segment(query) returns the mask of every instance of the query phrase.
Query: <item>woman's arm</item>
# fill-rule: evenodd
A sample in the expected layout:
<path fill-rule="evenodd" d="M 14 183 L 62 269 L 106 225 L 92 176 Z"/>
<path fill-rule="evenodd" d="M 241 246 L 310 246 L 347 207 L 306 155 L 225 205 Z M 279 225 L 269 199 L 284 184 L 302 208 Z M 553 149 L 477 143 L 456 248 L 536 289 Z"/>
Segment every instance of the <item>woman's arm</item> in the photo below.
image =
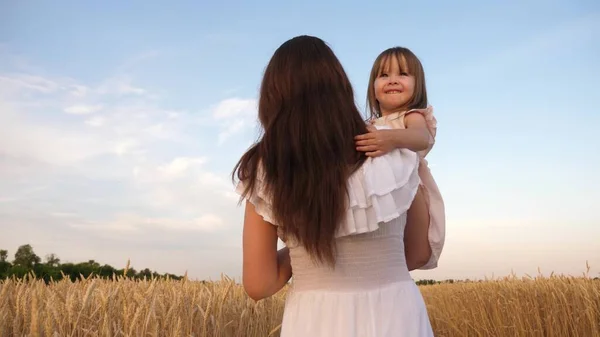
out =
<path fill-rule="evenodd" d="M 372 126 L 368 126 L 369 132 L 366 134 L 355 136 L 355 142 L 357 151 L 366 152 L 366 156 L 375 157 L 380 156 L 396 148 L 405 148 L 415 152 L 424 150 L 429 147 L 430 135 L 425 119 L 420 113 L 412 113 L 405 116 L 405 125 L 406 129 L 390 129 L 378 130 Z"/>
<path fill-rule="evenodd" d="M 245 209 L 243 236 L 243 285 L 246 292 L 250 297 L 256 301 L 266 298 L 278 292 L 288 281 L 292 276 L 289 252 L 287 247 L 277 251 L 277 234 L 276 227 L 266 221 L 257 213 L 253 204 L 247 201 Z"/>

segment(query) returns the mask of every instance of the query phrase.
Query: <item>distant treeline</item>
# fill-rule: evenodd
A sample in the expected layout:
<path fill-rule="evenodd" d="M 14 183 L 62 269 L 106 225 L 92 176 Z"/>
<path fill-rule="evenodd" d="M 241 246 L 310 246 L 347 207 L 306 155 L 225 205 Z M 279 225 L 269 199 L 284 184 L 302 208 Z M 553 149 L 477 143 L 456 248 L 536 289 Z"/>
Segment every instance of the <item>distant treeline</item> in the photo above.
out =
<path fill-rule="evenodd" d="M 54 254 L 48 254 L 43 262 L 40 257 L 35 254 L 30 244 L 20 246 L 15 254 L 12 263 L 8 259 L 8 250 L 0 250 L 0 280 L 13 277 L 22 278 L 33 272 L 38 279 L 43 279 L 47 283 L 52 280 L 57 281 L 67 277 L 74 281 L 82 277 L 86 278 L 91 277 L 110 278 L 121 276 L 136 279 L 167 278 L 178 280 L 182 279 L 182 276 L 175 275 L 166 273 L 160 274 L 147 268 L 137 271 L 133 268 L 128 268 L 118 269 L 106 264 L 102 265 L 94 260 L 90 260 L 86 262 L 74 263 L 61 263 L 59 258 Z"/>
<path fill-rule="evenodd" d="M 120 276 L 135 279 L 150 279 L 154 278 L 163 279 L 169 278 L 175 280 L 180 280 L 186 277 L 166 273 L 160 274 L 147 268 L 137 271 L 133 268 L 128 267 L 120 269 L 115 268 L 107 264 L 102 265 L 94 260 L 90 260 L 86 262 L 74 263 L 61 263 L 59 258 L 54 254 L 47 254 L 43 263 L 40 257 L 35 254 L 31 245 L 27 244 L 19 247 L 12 262 L 8 262 L 8 250 L 0 250 L 0 280 L 14 277 L 19 279 L 31 274 L 33 272 L 36 278 L 42 279 L 47 283 L 52 280 L 57 281 L 67 277 L 73 282 L 82 277 L 86 278 L 90 277 L 111 278 Z M 417 285 L 421 286 L 448 283 L 477 282 L 483 282 L 483 280 L 473 281 L 468 279 L 464 280 L 456 280 L 450 279 L 442 281 L 438 281 L 429 279 L 415 281 Z M 596 277 L 593 279 L 600 281 L 600 278 Z"/>
<path fill-rule="evenodd" d="M 91 277 L 110 278 L 121 276 L 135 279 L 168 278 L 176 280 L 180 280 L 184 277 L 166 273 L 160 274 L 147 268 L 137 271 L 133 268 L 128 268 L 118 269 L 106 264 L 102 265 L 94 260 L 90 260 L 86 262 L 74 263 L 61 263 L 59 257 L 54 254 L 48 254 L 43 261 L 34 251 L 31 245 L 27 244 L 19 247 L 11 263 L 8 259 L 8 250 L 0 250 L 0 280 L 15 277 L 19 279 L 24 277 L 32 272 L 37 279 L 42 279 L 47 283 L 52 280 L 58 281 L 68 276 L 73 282 L 82 277 L 86 278 Z M 439 281 L 431 280 L 420 280 L 415 282 L 419 285 L 429 285 L 441 283 L 454 283 L 454 280 Z"/>

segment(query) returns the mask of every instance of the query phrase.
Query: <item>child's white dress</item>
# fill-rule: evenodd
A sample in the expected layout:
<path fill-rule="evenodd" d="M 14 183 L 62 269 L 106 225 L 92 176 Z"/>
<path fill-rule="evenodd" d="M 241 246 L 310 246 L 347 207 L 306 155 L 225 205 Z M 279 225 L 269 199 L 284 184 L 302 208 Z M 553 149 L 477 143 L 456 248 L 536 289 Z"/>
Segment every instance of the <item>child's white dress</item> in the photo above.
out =
<path fill-rule="evenodd" d="M 418 288 L 408 271 L 405 256 L 403 238 L 407 212 L 421 183 L 418 173 L 419 159 L 417 154 L 409 150 L 397 149 L 380 157 L 368 159 L 363 165 L 348 181 L 349 195 L 346 221 L 340 224 L 337 234 L 337 259 L 335 269 L 315 265 L 302 247 L 289 240 L 285 243 L 289 247 L 293 273 L 292 282 L 286 301 L 280 337 L 429 337 L 433 335 L 425 304 Z M 269 198 L 258 183 L 257 192 L 249 198 L 258 212 L 266 221 L 273 223 Z M 238 193 L 244 187 L 240 183 Z"/>
<path fill-rule="evenodd" d="M 429 262 L 419 269 L 432 269 L 437 267 L 440 256 L 444 246 L 446 233 L 445 226 L 445 207 L 442 196 L 428 166 L 428 162 L 425 158 L 434 146 L 437 127 L 437 121 L 433 114 L 433 107 L 430 106 L 425 109 L 414 109 L 406 111 L 393 113 L 373 120 L 372 124 L 376 126 L 388 126 L 394 129 L 405 129 L 404 118 L 411 113 L 419 113 L 423 115 L 426 121 L 428 129 L 430 133 L 430 139 L 428 148 L 419 152 L 420 161 L 419 174 L 421 181 L 421 188 L 423 188 L 425 197 L 429 211 L 430 221 L 428 237 L 432 253 Z"/>

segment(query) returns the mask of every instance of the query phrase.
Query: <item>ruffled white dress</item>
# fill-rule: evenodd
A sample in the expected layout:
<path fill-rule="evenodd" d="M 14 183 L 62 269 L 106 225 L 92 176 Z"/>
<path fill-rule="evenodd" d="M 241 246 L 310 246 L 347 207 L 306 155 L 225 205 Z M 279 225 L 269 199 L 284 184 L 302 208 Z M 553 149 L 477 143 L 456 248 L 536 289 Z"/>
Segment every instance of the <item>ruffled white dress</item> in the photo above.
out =
<path fill-rule="evenodd" d="M 308 253 L 300 246 L 288 241 L 293 272 L 291 287 L 287 295 L 280 337 L 428 337 L 433 335 L 425 304 L 418 288 L 408 272 L 404 251 L 403 236 L 406 220 L 406 214 L 417 191 L 420 181 L 418 173 L 419 158 L 416 153 L 407 150 L 397 149 L 383 156 L 369 159 L 348 179 L 349 197 L 346 221 L 340 224 L 337 234 L 337 261 L 334 269 L 312 263 Z M 256 193 L 248 198 L 266 221 L 273 223 L 270 204 L 260 185 Z M 238 184 L 238 192 L 243 187 Z"/>
<path fill-rule="evenodd" d="M 426 270 L 437 268 L 440 257 L 444 247 L 446 234 L 445 213 L 445 207 L 443 199 L 438 186 L 429 168 L 426 157 L 435 144 L 435 139 L 437 131 L 437 120 L 434 115 L 432 105 L 424 109 L 413 109 L 406 111 L 395 112 L 385 116 L 372 120 L 372 124 L 376 126 L 388 126 L 395 129 L 405 129 L 405 117 L 412 113 L 419 113 L 423 115 L 430 134 L 429 145 L 426 149 L 418 153 L 420 157 L 419 170 L 419 174 L 427 206 L 429 210 L 430 221 L 428 233 L 428 239 L 432 253 L 428 262 L 418 269 Z"/>

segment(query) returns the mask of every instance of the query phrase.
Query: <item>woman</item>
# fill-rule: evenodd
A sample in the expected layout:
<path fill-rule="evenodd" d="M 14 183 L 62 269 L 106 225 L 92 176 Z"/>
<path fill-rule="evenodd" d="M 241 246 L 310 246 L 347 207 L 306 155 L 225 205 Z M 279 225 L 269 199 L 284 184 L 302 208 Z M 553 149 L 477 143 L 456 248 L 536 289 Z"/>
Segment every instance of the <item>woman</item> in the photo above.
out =
<path fill-rule="evenodd" d="M 406 223 L 406 213 L 417 192 L 419 182 L 417 154 L 407 150 L 397 149 L 381 157 L 369 158 L 355 150 L 354 137 L 367 132 L 367 127 L 354 103 L 353 89 L 338 59 L 323 41 L 315 37 L 299 36 L 286 42 L 278 48 L 267 66 L 261 86 L 258 113 L 264 132 L 260 140 L 243 155 L 233 172 L 239 180 L 237 191 L 246 199 L 243 238 L 243 284 L 248 295 L 256 301 L 271 296 L 283 287 L 293 274 L 293 284 L 287 297 L 281 332 L 281 337 L 308 336 L 380 337 L 403 336 L 419 337 L 433 335 L 422 296 L 410 275 L 404 251 L 403 234 Z M 277 252 L 277 238 L 283 239 L 287 247 Z"/>

